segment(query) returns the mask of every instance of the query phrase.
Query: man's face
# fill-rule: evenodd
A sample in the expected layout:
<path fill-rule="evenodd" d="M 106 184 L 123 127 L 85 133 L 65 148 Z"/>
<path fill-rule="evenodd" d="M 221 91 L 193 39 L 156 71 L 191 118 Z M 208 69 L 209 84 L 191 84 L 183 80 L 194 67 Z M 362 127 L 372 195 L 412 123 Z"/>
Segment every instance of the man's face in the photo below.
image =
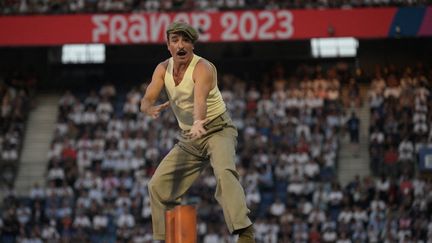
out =
<path fill-rule="evenodd" d="M 194 45 L 191 39 L 184 34 L 180 32 L 178 33 L 170 33 L 167 42 L 168 51 L 169 50 L 172 56 L 176 62 L 186 62 L 192 58 L 193 53 Z"/>

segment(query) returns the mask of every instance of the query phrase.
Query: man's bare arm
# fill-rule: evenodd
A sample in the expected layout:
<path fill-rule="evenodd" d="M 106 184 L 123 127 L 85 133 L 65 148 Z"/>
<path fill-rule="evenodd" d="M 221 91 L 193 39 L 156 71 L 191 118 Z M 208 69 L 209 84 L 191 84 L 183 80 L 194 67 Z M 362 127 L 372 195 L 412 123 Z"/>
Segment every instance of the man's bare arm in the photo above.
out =
<path fill-rule="evenodd" d="M 205 60 L 200 60 L 197 64 L 194 71 L 193 77 L 195 82 L 194 91 L 194 109 L 193 113 L 194 119 L 194 123 L 191 129 L 190 134 L 193 138 L 198 138 L 205 134 L 204 124 L 207 122 L 206 115 L 207 117 L 207 99 L 210 92 L 214 87 L 216 85 L 215 82 L 213 66 Z"/>
<path fill-rule="evenodd" d="M 194 74 L 195 87 L 194 90 L 194 121 L 201 120 L 205 119 L 207 114 L 207 99 L 210 92 L 214 87 L 216 85 L 214 81 L 214 72 L 213 67 L 208 61 L 202 60 L 196 66 Z"/>
<path fill-rule="evenodd" d="M 152 80 L 147 88 L 144 96 L 141 101 L 141 111 L 154 118 L 159 117 L 160 112 L 165 109 L 169 106 L 169 102 L 166 102 L 160 105 L 154 106 L 154 104 L 157 100 L 164 86 L 164 74 L 166 69 L 167 61 L 165 61 L 158 65 L 153 73 Z"/>

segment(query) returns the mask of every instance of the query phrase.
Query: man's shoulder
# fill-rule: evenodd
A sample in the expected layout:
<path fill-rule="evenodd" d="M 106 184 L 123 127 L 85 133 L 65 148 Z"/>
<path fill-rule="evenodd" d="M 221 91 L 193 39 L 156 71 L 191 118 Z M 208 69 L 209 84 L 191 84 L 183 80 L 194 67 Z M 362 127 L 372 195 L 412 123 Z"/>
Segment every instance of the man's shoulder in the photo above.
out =
<path fill-rule="evenodd" d="M 210 61 L 203 57 L 199 56 L 196 56 L 200 59 L 197 61 L 197 65 L 203 65 L 214 66 L 214 64 Z"/>
<path fill-rule="evenodd" d="M 159 63 L 156 67 L 154 71 L 154 75 L 161 77 L 163 77 L 164 76 L 167 69 L 168 69 L 169 59 L 167 59 Z"/>
<path fill-rule="evenodd" d="M 197 62 L 195 68 L 200 70 L 201 72 L 205 71 L 212 72 L 216 69 L 213 63 L 212 63 L 208 60 L 202 57 L 200 57 L 200 58 Z"/>
<path fill-rule="evenodd" d="M 168 66 L 170 58 L 167 59 L 163 61 L 158 64 L 157 68 L 161 68 L 166 70 Z"/>

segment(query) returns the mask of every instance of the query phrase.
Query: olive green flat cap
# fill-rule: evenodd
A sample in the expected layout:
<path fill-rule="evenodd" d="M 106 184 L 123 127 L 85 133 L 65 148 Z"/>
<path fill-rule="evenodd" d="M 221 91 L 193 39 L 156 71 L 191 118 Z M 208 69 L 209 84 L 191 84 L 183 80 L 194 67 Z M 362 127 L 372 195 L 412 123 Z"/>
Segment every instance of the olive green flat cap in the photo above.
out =
<path fill-rule="evenodd" d="M 184 33 L 193 41 L 191 42 L 195 42 L 198 40 L 199 36 L 197 30 L 190 25 L 184 22 L 173 22 L 173 23 L 169 25 L 166 32 L 168 38 L 169 33 L 170 34 L 180 32 Z"/>

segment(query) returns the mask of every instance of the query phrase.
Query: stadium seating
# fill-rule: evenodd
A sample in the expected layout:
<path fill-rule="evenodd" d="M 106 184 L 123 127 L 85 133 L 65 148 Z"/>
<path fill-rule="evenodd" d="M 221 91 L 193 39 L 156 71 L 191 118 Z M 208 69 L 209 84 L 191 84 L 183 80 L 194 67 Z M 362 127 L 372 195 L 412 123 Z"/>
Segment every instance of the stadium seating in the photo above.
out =
<path fill-rule="evenodd" d="M 167 0 L 163 1 L 155 0 L 145 0 L 123 1 L 108 0 L 64 1 L 49 0 L 45 1 L 2 1 L 0 4 L 1 14 L 53 14 L 66 13 L 111 12 L 129 12 L 146 11 L 150 12 L 163 11 L 188 11 L 199 10 L 210 11 L 227 10 L 250 9 L 282 9 L 286 8 L 295 9 L 311 9 L 340 8 L 347 9 L 351 8 L 370 7 L 407 6 L 424 6 L 431 3 L 427 0 L 379 0 L 373 1 L 363 0 L 315 1 L 311 0 L 297 1 L 288 1 L 276 0 L 270 1 L 248 0 L 220 0 L 216 1 L 206 0 Z"/>
<path fill-rule="evenodd" d="M 31 98 L 34 91 L 33 82 L 35 81 L 31 78 L 24 78 L 19 75 L 14 75 L 4 80 L 0 77 L 0 98 L 1 102 L 0 125 L 0 187 L 7 188 L 12 187 L 19 158 L 25 131 L 25 123 L 32 104 L 32 100 Z"/>
<path fill-rule="evenodd" d="M 431 72 L 426 68 L 421 66 L 414 69 L 407 67 L 402 70 L 378 70 L 374 78 L 371 83 L 369 94 L 369 100 L 371 108 L 370 143 L 371 165 L 376 175 L 385 174 L 398 178 L 401 174 L 412 177 L 415 173 L 419 162 L 419 152 L 423 149 L 430 148 L 432 139 L 431 118 L 431 89 L 430 82 L 427 75 Z"/>

